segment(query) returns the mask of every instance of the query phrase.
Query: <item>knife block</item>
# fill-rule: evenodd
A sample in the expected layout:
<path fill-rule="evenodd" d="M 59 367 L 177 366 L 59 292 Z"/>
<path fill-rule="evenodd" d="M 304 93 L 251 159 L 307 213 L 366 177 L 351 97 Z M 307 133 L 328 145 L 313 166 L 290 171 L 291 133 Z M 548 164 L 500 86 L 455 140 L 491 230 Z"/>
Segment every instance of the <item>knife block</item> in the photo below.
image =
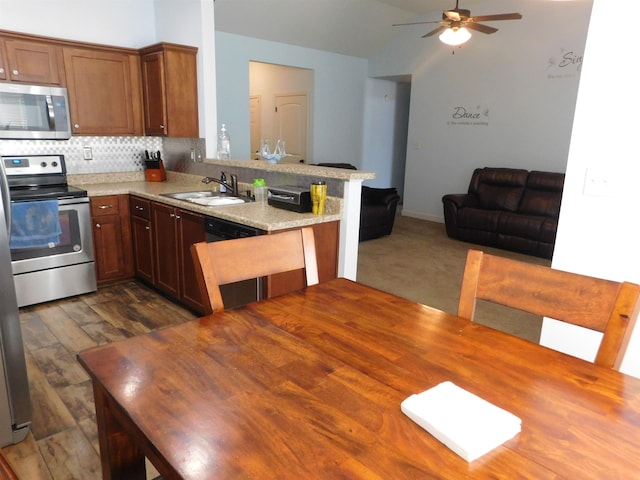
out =
<path fill-rule="evenodd" d="M 159 160 L 158 164 L 160 168 L 146 168 L 146 182 L 159 182 L 166 181 L 166 172 L 164 168 L 163 161 Z"/>

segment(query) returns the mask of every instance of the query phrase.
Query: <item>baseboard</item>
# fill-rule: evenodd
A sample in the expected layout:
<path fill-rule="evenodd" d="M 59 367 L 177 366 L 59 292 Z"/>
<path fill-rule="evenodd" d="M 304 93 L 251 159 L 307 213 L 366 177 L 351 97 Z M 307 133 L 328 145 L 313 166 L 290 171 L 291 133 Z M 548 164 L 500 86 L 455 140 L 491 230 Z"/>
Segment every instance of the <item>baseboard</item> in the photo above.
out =
<path fill-rule="evenodd" d="M 440 223 L 444 223 L 444 217 L 426 214 L 418 212 L 413 212 L 402 210 L 401 215 L 402 216 L 424 220 Z"/>

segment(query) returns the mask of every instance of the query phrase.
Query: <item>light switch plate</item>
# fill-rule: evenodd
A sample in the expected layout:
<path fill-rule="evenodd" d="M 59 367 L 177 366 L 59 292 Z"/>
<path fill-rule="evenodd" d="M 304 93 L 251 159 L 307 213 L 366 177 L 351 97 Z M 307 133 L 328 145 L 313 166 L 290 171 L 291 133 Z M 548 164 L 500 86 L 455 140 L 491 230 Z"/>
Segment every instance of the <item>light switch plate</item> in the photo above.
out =
<path fill-rule="evenodd" d="M 88 147 L 83 147 L 83 156 L 84 160 L 91 160 L 93 159 L 92 148 L 87 146 Z"/>

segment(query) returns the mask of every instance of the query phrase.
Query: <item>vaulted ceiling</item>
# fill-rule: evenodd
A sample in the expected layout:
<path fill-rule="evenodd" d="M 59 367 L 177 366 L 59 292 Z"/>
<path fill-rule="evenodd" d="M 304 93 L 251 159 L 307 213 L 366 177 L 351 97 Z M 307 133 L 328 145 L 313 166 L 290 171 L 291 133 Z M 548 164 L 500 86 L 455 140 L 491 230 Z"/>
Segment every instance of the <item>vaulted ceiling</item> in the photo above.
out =
<path fill-rule="evenodd" d="M 417 19 L 440 21 L 442 11 L 455 7 L 455 0 L 215 0 L 215 16 L 216 30 L 288 44 L 359 57 L 368 58 L 392 38 L 398 28 L 416 28 L 416 34 L 422 34 L 421 27 L 393 27 L 392 24 L 413 21 Z M 473 14 L 485 14 L 497 12 L 483 12 L 481 8 L 482 0 L 460 0 L 460 8 L 474 9 Z M 506 7 L 512 2 L 504 2 Z"/>

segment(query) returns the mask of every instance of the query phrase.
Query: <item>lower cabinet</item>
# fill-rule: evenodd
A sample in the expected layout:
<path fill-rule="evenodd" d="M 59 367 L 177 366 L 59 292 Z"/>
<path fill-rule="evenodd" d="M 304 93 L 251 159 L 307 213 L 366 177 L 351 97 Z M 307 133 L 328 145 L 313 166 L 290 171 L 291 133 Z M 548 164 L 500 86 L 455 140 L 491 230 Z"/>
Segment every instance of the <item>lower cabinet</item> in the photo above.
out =
<path fill-rule="evenodd" d="M 151 201 L 139 197 L 131 196 L 130 200 L 131 222 L 131 227 L 133 246 L 133 265 L 135 276 L 151 284 L 154 283 L 155 272 L 154 263 L 153 234 L 151 219 Z"/>
<path fill-rule="evenodd" d="M 200 214 L 132 195 L 130 199 L 130 226 L 133 249 L 132 263 L 135 276 L 145 281 L 172 298 L 199 313 L 204 313 L 204 303 L 198 288 L 193 261 L 190 250 L 192 244 L 206 240 L 205 226 L 205 217 Z M 337 277 L 337 270 L 339 246 L 339 221 L 313 225 L 315 239 L 320 283 Z M 305 284 L 304 272 L 300 270 L 271 276 L 266 279 L 266 296 L 269 298 L 303 288 Z"/>
<path fill-rule="evenodd" d="M 190 246 L 206 239 L 203 215 L 156 202 L 152 202 L 138 197 L 132 197 L 131 204 L 132 212 L 132 225 L 136 276 L 147 281 L 169 296 L 201 314 L 205 309 L 197 284 L 194 265 L 191 257 Z"/>
<path fill-rule="evenodd" d="M 336 221 L 312 225 L 316 247 L 316 251 L 318 267 L 319 281 L 322 282 L 336 278 L 338 269 L 339 235 L 339 222 Z M 305 284 L 304 272 L 301 270 L 282 273 L 270 276 L 267 280 L 267 297 L 270 298 L 303 288 Z M 280 230 L 270 233 L 277 233 L 285 230 Z"/>
<path fill-rule="evenodd" d="M 133 277 L 132 247 L 129 214 L 129 195 L 110 195 L 106 196 L 94 197 L 90 199 L 97 282 L 101 284 Z"/>

